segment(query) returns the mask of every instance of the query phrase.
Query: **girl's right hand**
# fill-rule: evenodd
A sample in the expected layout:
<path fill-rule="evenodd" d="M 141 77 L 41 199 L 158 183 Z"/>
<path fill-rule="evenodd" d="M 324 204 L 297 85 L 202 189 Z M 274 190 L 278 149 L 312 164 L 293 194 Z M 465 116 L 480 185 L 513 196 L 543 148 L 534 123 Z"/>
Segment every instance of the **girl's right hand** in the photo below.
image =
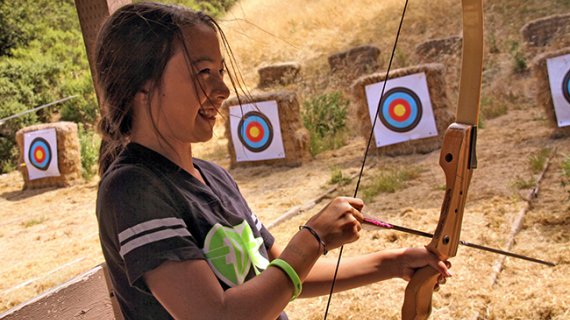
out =
<path fill-rule="evenodd" d="M 347 243 L 353 242 L 359 239 L 359 232 L 361 229 L 361 222 L 364 218 L 361 211 L 364 206 L 362 199 L 348 197 L 338 197 L 334 199 L 317 214 L 310 219 L 306 224 L 317 232 L 326 246 L 327 250 L 331 250 L 339 247 Z"/>

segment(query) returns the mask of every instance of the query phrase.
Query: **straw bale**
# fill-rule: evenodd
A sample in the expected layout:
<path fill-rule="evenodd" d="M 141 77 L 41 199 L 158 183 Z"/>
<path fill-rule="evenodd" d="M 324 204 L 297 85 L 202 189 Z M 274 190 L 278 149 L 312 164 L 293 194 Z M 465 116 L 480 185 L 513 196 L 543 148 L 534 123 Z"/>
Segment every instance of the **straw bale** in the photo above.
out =
<path fill-rule="evenodd" d="M 425 64 L 391 71 L 388 78 L 391 79 L 402 77 L 408 75 L 422 72 L 426 74 L 427 83 L 435 120 L 438 136 L 416 140 L 409 141 L 377 148 L 378 153 L 392 156 L 399 155 L 417 153 L 428 153 L 441 147 L 443 136 L 447 128 L 454 120 L 454 116 L 450 110 L 450 105 L 446 90 L 445 73 L 445 67 L 441 64 Z M 379 82 L 384 81 L 385 77 L 385 73 L 375 73 L 358 79 L 351 85 L 353 102 L 352 107 L 356 108 L 356 112 L 360 125 L 361 135 L 367 139 L 372 129 L 365 92 L 365 86 Z M 376 145 L 374 137 L 371 145 Z"/>
<path fill-rule="evenodd" d="M 262 165 L 281 166 L 295 167 L 300 166 L 306 161 L 310 160 L 311 156 L 309 150 L 309 132 L 304 126 L 301 119 L 299 103 L 295 92 L 289 91 L 282 91 L 278 92 L 259 93 L 249 97 L 240 97 L 242 104 L 267 101 L 277 101 L 278 113 L 280 121 L 281 132 L 285 154 L 285 158 L 266 160 L 237 162 L 235 150 L 231 136 L 230 122 L 229 117 L 229 107 L 239 105 L 237 97 L 232 97 L 225 102 L 221 110 L 222 114 L 227 120 L 225 126 L 225 136 L 228 141 L 228 148 L 230 155 L 230 167 L 249 167 Z"/>
<path fill-rule="evenodd" d="M 549 124 L 553 129 L 552 138 L 561 138 L 570 136 L 570 126 L 559 128 L 557 122 L 550 86 L 546 61 L 548 59 L 568 54 L 570 54 L 570 46 L 562 49 L 544 53 L 534 58 L 531 64 L 531 71 L 536 83 L 534 92 L 537 105 L 543 108 L 548 119 Z"/>
<path fill-rule="evenodd" d="M 261 89 L 267 88 L 276 85 L 288 85 L 294 83 L 297 79 L 300 72 L 301 68 L 300 64 L 296 62 L 285 62 L 262 67 L 258 69 L 259 81 L 258 88 Z"/>
<path fill-rule="evenodd" d="M 559 34 L 567 34 L 570 30 L 570 13 L 565 14 L 553 15 L 534 20 L 529 22 L 522 27 L 520 32 L 526 44 L 530 46 L 540 47 L 545 46 Z"/>
<path fill-rule="evenodd" d="M 81 180 L 81 168 L 80 147 L 77 124 L 72 122 L 55 122 L 57 123 L 40 124 L 34 125 L 20 129 L 16 134 L 16 139 L 19 149 L 20 154 L 19 159 L 20 169 L 24 182 L 23 189 L 34 189 L 50 187 L 68 187 Z M 29 180 L 28 171 L 26 168 L 24 160 L 24 134 L 28 132 L 49 128 L 54 128 L 56 132 L 57 144 L 57 159 L 60 176 L 56 177 L 49 177 Z"/>
<path fill-rule="evenodd" d="M 380 49 L 374 46 L 368 45 L 363 45 L 339 52 L 333 54 L 328 57 L 328 62 L 332 73 L 341 74 L 350 79 L 354 79 L 359 76 L 376 71 L 379 68 L 378 59 L 380 53 Z"/>
<path fill-rule="evenodd" d="M 463 40 L 461 36 L 453 36 L 451 37 L 436 39 L 429 40 L 418 45 L 415 51 L 421 61 L 430 62 L 442 62 L 438 61 L 442 55 L 459 55 L 461 51 L 462 45 L 462 40 Z"/>

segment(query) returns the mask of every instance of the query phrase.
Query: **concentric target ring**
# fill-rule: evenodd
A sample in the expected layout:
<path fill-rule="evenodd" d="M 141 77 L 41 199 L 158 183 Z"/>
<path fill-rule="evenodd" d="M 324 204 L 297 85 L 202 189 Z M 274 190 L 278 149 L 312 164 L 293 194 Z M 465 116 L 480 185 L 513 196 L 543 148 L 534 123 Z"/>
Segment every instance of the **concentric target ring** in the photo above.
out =
<path fill-rule="evenodd" d="M 51 162 L 52 154 L 50 146 L 48 142 L 44 138 L 38 137 L 33 139 L 30 145 L 28 152 L 28 158 L 32 166 L 38 169 L 43 171 L 47 170 Z"/>
<path fill-rule="evenodd" d="M 395 87 L 385 93 L 380 103 L 380 107 L 381 109 L 378 115 L 379 118 L 386 128 L 393 131 L 402 133 L 410 131 L 418 125 L 422 117 L 422 110 L 423 108 L 420 100 L 416 93 L 407 88 L 401 87 Z"/>
<path fill-rule="evenodd" d="M 562 84 L 562 91 L 565 98 L 568 103 L 570 103 L 570 71 L 569 69 L 563 79 Z"/>
<path fill-rule="evenodd" d="M 271 145 L 273 138 L 273 128 L 270 121 L 262 112 L 252 111 L 245 114 L 240 121 L 238 127 L 238 137 L 245 148 L 253 152 L 261 152 L 267 149 Z"/>

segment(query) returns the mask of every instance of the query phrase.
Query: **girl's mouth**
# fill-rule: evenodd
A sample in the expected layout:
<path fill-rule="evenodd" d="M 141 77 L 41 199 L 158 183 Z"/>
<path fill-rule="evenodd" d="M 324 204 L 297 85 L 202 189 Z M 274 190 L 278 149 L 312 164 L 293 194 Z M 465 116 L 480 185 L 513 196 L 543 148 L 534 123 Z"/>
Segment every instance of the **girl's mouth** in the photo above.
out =
<path fill-rule="evenodd" d="M 215 120 L 217 115 L 217 111 L 213 108 L 209 109 L 200 108 L 198 112 L 199 115 L 207 119 L 208 120 Z"/>

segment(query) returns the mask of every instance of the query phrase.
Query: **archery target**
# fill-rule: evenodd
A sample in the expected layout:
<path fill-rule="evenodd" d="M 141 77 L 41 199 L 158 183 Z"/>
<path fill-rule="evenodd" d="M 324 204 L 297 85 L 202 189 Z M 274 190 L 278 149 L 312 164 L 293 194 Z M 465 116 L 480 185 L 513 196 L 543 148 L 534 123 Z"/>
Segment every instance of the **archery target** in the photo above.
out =
<path fill-rule="evenodd" d="M 416 127 L 420 121 L 422 114 L 422 106 L 418 96 L 410 89 L 403 87 L 395 87 L 386 92 L 380 103 L 381 110 L 378 116 L 382 123 L 389 129 L 396 132 L 406 132 L 410 131 Z"/>
<path fill-rule="evenodd" d="M 236 155 L 236 162 L 278 159 L 285 158 L 284 148 L 280 125 L 278 110 L 278 106 L 276 101 L 264 101 L 247 104 L 234 106 L 229 107 L 231 137 Z"/>
<path fill-rule="evenodd" d="M 29 180 L 31 180 L 53 176 L 60 176 L 57 159 L 57 139 L 55 129 L 44 129 L 28 132 L 24 134 L 24 161 L 28 170 Z"/>
<path fill-rule="evenodd" d="M 32 166 L 38 169 L 43 171 L 47 170 L 51 162 L 52 154 L 51 149 L 48 142 L 44 138 L 40 137 L 36 137 L 31 141 L 30 146 L 28 153 L 28 158 Z"/>
<path fill-rule="evenodd" d="M 425 73 L 419 73 L 388 80 L 383 97 L 381 98 L 384 81 L 368 85 L 365 88 L 368 107 L 371 123 L 374 124 L 374 118 L 378 117 L 374 129 L 374 135 L 377 147 L 385 146 L 418 139 L 432 137 L 438 134 L 432 107 Z"/>
<path fill-rule="evenodd" d="M 245 148 L 252 152 L 261 152 L 267 149 L 270 145 L 273 139 L 273 128 L 270 121 L 263 113 L 255 111 L 250 111 L 241 118 L 238 127 L 238 137 Z"/>
<path fill-rule="evenodd" d="M 548 59 L 547 60 L 547 68 L 551 93 L 556 116 L 557 123 L 559 127 L 570 126 L 570 54 Z"/>

